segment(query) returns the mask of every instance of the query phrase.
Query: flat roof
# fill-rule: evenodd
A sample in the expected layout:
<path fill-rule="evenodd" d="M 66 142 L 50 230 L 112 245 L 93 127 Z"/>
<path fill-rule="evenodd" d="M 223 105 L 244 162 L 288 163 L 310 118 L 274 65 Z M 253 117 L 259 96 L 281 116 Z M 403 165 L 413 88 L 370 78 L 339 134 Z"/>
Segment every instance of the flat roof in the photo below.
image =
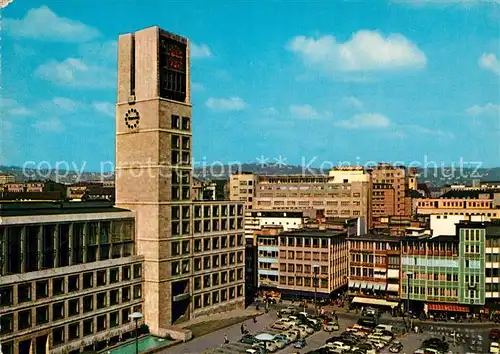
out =
<path fill-rule="evenodd" d="M 32 202 L 28 201 L 24 202 L 10 202 L 0 201 L 0 217 L 24 216 L 45 215 L 75 214 L 92 213 L 126 212 L 130 212 L 130 210 L 115 207 L 112 202 L 106 201 L 72 202 Z"/>
<path fill-rule="evenodd" d="M 359 236 L 355 235 L 349 236 L 349 240 L 370 241 L 381 241 L 398 242 L 403 238 L 399 236 L 391 236 L 386 234 L 382 234 L 368 233 L 370 234 L 359 235 Z"/>
<path fill-rule="evenodd" d="M 312 229 L 304 228 L 302 229 L 294 230 L 281 233 L 279 236 L 298 236 L 321 237 L 334 237 L 339 236 L 346 235 L 346 231 L 340 231 L 328 229 L 326 230 Z"/>

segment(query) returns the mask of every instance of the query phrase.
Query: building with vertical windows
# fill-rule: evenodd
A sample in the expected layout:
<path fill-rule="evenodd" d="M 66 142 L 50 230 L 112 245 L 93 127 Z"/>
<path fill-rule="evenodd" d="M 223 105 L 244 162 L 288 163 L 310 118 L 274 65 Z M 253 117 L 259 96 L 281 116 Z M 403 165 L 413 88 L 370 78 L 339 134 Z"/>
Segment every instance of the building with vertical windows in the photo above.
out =
<path fill-rule="evenodd" d="M 255 196 L 256 190 L 257 175 L 253 173 L 247 172 L 237 172 L 239 173 L 234 173 L 230 176 L 229 187 L 229 195 L 231 200 L 244 202 L 247 210 L 251 210 L 253 207 L 253 200 Z"/>
<path fill-rule="evenodd" d="M 144 256 L 144 319 L 152 334 L 163 337 L 168 334 L 185 339 L 182 333 L 172 330 L 173 325 L 200 315 L 244 307 L 244 201 L 217 201 L 197 202 L 192 190 L 192 112 L 190 82 L 190 59 L 188 39 L 155 27 L 150 27 L 136 32 L 120 35 L 118 42 L 118 75 L 116 117 L 116 206 L 134 211 L 136 215 L 137 252 Z"/>
<path fill-rule="evenodd" d="M 315 293 L 320 297 L 328 298 L 330 294 L 343 288 L 347 285 L 348 263 L 347 231 L 337 231 L 322 229 L 305 229 L 285 232 L 281 233 L 278 240 L 279 254 L 278 288 L 282 297 L 294 298 L 303 297 L 313 298 Z M 274 250 L 276 245 L 270 245 Z"/>
<path fill-rule="evenodd" d="M 112 203 L 100 202 L 76 203 L 44 202 L 2 202 L 0 206 L 0 334 L 1 351 L 5 354 L 26 353 L 76 353 L 82 350 L 101 350 L 124 339 L 130 338 L 135 327 L 129 317 L 130 313 L 143 311 L 143 257 L 138 255 L 134 246 L 135 236 L 135 217 L 132 211 L 113 207 Z"/>
<path fill-rule="evenodd" d="M 358 236 L 350 236 L 348 240 L 349 244 L 349 294 L 356 303 L 368 305 L 372 304 L 387 307 L 387 309 L 394 308 L 399 304 L 400 284 L 401 279 L 400 264 L 400 258 L 401 254 L 400 245 L 400 238 L 392 236 L 373 234 L 366 234 Z"/>
<path fill-rule="evenodd" d="M 410 308 L 415 311 L 428 313 L 441 312 L 458 312 L 465 313 L 474 312 L 478 313 L 483 309 L 485 302 L 485 266 L 486 224 L 482 222 L 461 221 L 456 226 L 456 234 L 452 235 L 408 237 L 402 241 L 402 289 L 401 298 L 410 298 Z"/>

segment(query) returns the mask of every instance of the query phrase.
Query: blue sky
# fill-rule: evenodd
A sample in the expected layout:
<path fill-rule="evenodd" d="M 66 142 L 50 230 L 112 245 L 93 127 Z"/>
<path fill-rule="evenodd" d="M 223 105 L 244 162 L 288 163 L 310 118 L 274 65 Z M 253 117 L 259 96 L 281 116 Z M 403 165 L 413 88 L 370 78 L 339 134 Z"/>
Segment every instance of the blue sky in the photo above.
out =
<path fill-rule="evenodd" d="M 438 163 L 479 162 L 488 167 L 500 166 L 500 4 L 465 1 L 407 0 L 287 2 L 269 1 L 244 2 L 216 1 L 50 1 L 44 2 L 14 0 L 3 10 L 1 132 L 1 164 L 23 165 L 26 161 L 66 162 L 80 169 L 99 170 L 101 161 L 114 161 L 114 115 L 116 71 L 116 40 L 119 34 L 155 25 L 190 38 L 192 45 L 192 95 L 195 162 L 255 162 L 261 155 L 270 163 L 279 161 L 294 164 L 315 160 L 315 166 L 324 161 L 362 163 L 366 161 L 434 161 Z"/>

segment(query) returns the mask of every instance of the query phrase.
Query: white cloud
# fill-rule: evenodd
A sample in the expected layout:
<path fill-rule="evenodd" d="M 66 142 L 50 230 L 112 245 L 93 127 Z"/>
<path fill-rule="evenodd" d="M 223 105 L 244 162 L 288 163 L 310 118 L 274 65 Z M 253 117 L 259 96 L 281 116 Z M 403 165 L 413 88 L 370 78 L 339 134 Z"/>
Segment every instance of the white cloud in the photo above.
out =
<path fill-rule="evenodd" d="M 427 62 L 425 54 L 412 42 L 400 34 L 391 34 L 385 37 L 377 31 L 363 30 L 353 34 L 349 41 L 343 43 L 337 42 L 336 38 L 329 35 L 317 38 L 318 39 L 302 36 L 297 36 L 288 43 L 288 50 L 298 55 L 306 65 L 319 69 L 328 73 L 406 69 L 417 69 L 425 67 Z"/>
<path fill-rule="evenodd" d="M 96 111 L 100 113 L 104 114 L 108 116 L 113 117 L 115 116 L 115 105 L 109 102 L 101 102 L 96 101 L 92 102 L 92 108 Z"/>
<path fill-rule="evenodd" d="M 195 82 L 192 82 L 191 85 L 191 89 L 192 91 L 196 91 L 200 92 L 205 91 L 205 88 L 203 84 Z"/>
<path fill-rule="evenodd" d="M 358 114 L 353 116 L 349 119 L 341 121 L 335 123 L 335 125 L 346 128 L 350 129 L 367 128 L 388 128 L 391 124 L 391 120 L 382 114 L 376 113 L 367 113 L 365 114 Z"/>
<path fill-rule="evenodd" d="M 479 66 L 484 69 L 491 71 L 496 74 L 500 76 L 500 60 L 495 54 L 491 53 L 483 53 L 479 59 Z"/>
<path fill-rule="evenodd" d="M 26 116 L 31 115 L 32 112 L 28 109 L 26 107 L 20 106 L 19 107 L 15 107 L 11 109 L 10 109 L 6 112 L 7 114 L 7 116 Z"/>
<path fill-rule="evenodd" d="M 116 75 L 115 71 L 107 67 L 88 63 L 80 59 L 73 58 L 69 58 L 61 62 L 53 60 L 41 65 L 35 70 L 35 74 L 41 78 L 59 85 L 83 88 L 114 88 L 116 84 Z"/>
<path fill-rule="evenodd" d="M 303 119 L 311 119 L 318 118 L 319 115 L 317 111 L 311 106 L 307 104 L 303 104 L 305 105 L 290 105 L 289 110 L 290 113 L 295 117 Z"/>
<path fill-rule="evenodd" d="M 274 107 L 267 107 L 261 110 L 262 114 L 269 116 L 275 116 L 279 114 L 278 110 Z"/>
<path fill-rule="evenodd" d="M 6 8 L 9 4 L 13 2 L 15 0 L 1 0 L 0 3 L 0 9 L 2 9 Z"/>
<path fill-rule="evenodd" d="M 117 62 L 118 52 L 118 44 L 116 40 L 111 40 L 109 41 L 99 42 L 81 43 L 78 50 L 80 59 L 87 62 L 91 62 L 95 64 L 107 65 L 108 64 Z"/>
<path fill-rule="evenodd" d="M 240 111 L 245 109 L 247 105 L 244 100 L 239 97 L 223 98 L 216 98 L 210 97 L 205 103 L 206 106 L 211 109 L 217 111 Z"/>
<path fill-rule="evenodd" d="M 62 132 L 64 129 L 62 122 L 58 119 L 56 117 L 46 120 L 42 120 L 38 121 L 32 125 L 32 127 L 39 131 L 58 132 Z"/>
<path fill-rule="evenodd" d="M 500 117 L 500 105 L 496 104 L 488 103 L 487 104 L 483 106 L 475 105 L 470 107 L 466 109 L 466 113 L 472 116 L 481 116 L 483 115 Z"/>
<path fill-rule="evenodd" d="M 79 104 L 79 103 L 71 99 L 62 97 L 56 97 L 51 100 L 51 103 L 58 107 L 58 108 L 68 112 L 73 112 L 78 108 Z"/>
<path fill-rule="evenodd" d="M 209 47 L 205 44 L 201 44 L 199 45 L 191 41 L 190 46 L 190 55 L 192 58 L 196 58 L 211 57 L 212 53 Z"/>
<path fill-rule="evenodd" d="M 27 38 L 50 41 L 75 42 L 82 42 L 91 40 L 96 38 L 101 34 L 98 30 L 83 23 L 63 17 L 60 17 L 46 6 L 42 6 L 35 9 L 30 9 L 22 19 L 13 19 L 5 18 L 4 24 L 6 31 L 13 36 L 18 37 Z"/>
<path fill-rule="evenodd" d="M 356 97 L 351 96 L 349 97 L 345 97 L 342 99 L 343 103 L 352 108 L 360 109 L 361 108 L 364 106 L 364 103 Z"/>
<path fill-rule="evenodd" d="M 429 128 L 416 125 L 403 125 L 399 127 L 404 130 L 403 134 L 409 135 L 408 132 L 410 132 L 414 135 L 416 134 L 414 133 L 426 135 L 431 135 L 440 137 L 453 139 L 455 137 L 454 134 L 450 132 L 437 129 L 429 129 Z"/>
<path fill-rule="evenodd" d="M 0 98 L 0 107 L 6 117 L 15 117 L 28 116 L 32 114 L 31 110 L 30 110 L 26 107 L 22 105 L 14 99 L 8 98 Z"/>

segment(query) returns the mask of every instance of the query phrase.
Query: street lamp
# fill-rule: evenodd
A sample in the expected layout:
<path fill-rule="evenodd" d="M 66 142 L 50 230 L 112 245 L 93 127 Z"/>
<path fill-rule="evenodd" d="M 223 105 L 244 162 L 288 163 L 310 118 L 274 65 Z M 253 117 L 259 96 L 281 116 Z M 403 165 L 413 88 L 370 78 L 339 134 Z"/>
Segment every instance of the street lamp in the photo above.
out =
<path fill-rule="evenodd" d="M 408 315 L 408 325 L 410 325 L 410 311 L 409 307 L 410 303 L 410 294 L 411 284 L 411 280 L 413 273 L 414 272 L 409 271 L 407 273 L 406 271 L 407 281 L 407 298 L 406 311 Z"/>
<path fill-rule="evenodd" d="M 319 265 L 313 265 L 314 279 L 313 277 L 314 285 L 314 297 L 315 309 L 315 313 L 316 317 L 318 315 L 317 302 L 317 284 L 319 269 Z"/>
<path fill-rule="evenodd" d="M 136 333 L 136 354 L 140 353 L 139 352 L 138 345 L 138 321 L 143 318 L 143 314 L 139 312 L 135 312 L 128 316 L 130 318 L 135 321 Z"/>

